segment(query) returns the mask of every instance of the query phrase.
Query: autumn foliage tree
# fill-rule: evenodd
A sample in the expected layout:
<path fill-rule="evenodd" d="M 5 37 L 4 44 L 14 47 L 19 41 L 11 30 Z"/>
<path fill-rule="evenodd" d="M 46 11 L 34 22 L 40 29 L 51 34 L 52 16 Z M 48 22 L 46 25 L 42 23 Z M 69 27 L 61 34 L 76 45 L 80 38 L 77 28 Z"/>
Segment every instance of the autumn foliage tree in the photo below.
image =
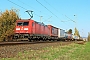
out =
<path fill-rule="evenodd" d="M 69 34 L 72 34 L 72 29 L 70 29 L 66 32 Z"/>
<path fill-rule="evenodd" d="M 5 12 L 1 12 L 0 15 L 0 41 L 2 41 L 6 38 L 12 35 L 13 35 L 14 31 L 15 25 L 16 20 L 19 19 L 17 12 L 19 12 L 15 9 L 10 9 L 12 10 L 6 10 Z"/>
<path fill-rule="evenodd" d="M 80 37 L 79 30 L 78 32 L 77 28 L 75 28 L 75 33 L 73 34 Z"/>
<path fill-rule="evenodd" d="M 88 41 L 90 41 L 90 31 L 88 34 Z"/>

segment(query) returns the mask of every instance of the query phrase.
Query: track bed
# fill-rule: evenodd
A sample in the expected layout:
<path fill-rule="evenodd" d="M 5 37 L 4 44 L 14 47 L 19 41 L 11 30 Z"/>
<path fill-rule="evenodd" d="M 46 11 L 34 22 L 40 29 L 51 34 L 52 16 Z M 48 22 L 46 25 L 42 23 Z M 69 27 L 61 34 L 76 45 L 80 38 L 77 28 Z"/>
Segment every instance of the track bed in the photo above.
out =
<path fill-rule="evenodd" d="M 42 42 L 38 43 L 36 42 L 30 43 L 32 42 L 26 42 L 26 43 L 24 42 L 23 41 L 21 45 L 19 41 L 18 44 L 13 44 L 7 45 L 10 43 L 12 42 L 9 42 L 7 42 L 9 43 L 5 45 L 1 45 L 0 48 L 0 58 L 9 58 L 17 56 L 18 53 L 21 52 L 27 51 L 30 50 L 39 50 L 43 48 L 52 46 L 55 47 L 59 45 L 67 45 L 73 43 L 71 42 L 63 42 L 60 41 L 56 42 L 50 42 L 40 43 Z M 13 42 L 13 43 L 17 43 L 15 42 Z"/>

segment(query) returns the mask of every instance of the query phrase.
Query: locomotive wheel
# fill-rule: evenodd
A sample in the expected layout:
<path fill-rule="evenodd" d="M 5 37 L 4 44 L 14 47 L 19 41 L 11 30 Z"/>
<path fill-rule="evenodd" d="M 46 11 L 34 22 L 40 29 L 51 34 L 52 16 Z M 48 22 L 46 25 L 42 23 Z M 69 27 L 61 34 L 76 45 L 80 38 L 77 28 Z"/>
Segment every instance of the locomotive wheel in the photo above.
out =
<path fill-rule="evenodd" d="M 31 38 L 28 38 L 28 41 L 31 42 Z"/>

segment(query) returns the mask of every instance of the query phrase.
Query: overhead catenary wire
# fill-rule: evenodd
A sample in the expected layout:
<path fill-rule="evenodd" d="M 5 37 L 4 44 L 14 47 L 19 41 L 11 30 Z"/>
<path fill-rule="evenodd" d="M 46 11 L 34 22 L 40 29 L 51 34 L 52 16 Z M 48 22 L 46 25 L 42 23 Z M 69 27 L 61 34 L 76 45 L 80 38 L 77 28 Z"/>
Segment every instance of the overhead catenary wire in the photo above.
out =
<path fill-rule="evenodd" d="M 67 16 L 65 15 L 69 20 L 67 21 L 71 21 L 75 23 L 76 23 L 76 22 Z"/>
<path fill-rule="evenodd" d="M 58 10 L 45 0 L 44 0 L 47 4 L 53 8 L 56 12 L 60 13 Z M 65 15 L 63 14 L 61 13 L 61 15 Z"/>
<path fill-rule="evenodd" d="M 52 14 L 60 20 L 62 20 L 57 16 L 45 6 L 37 0 L 36 1 L 46 9 Z"/>
<path fill-rule="evenodd" d="M 31 8 L 36 10 L 40 12 L 40 13 L 47 14 L 43 12 L 42 12 L 35 8 L 31 6 L 20 0 L 18 0 L 19 2 L 29 7 L 31 7 Z"/>
<path fill-rule="evenodd" d="M 47 4 L 53 8 L 56 12 L 60 13 L 58 10 L 45 0 L 44 0 Z M 62 15 L 64 15 L 63 13 Z"/>
<path fill-rule="evenodd" d="M 6 0 L 13 4 L 25 10 L 29 10 L 15 3 L 10 0 Z M 39 16 L 39 15 L 34 12 L 35 15 L 38 16 Z"/>
<path fill-rule="evenodd" d="M 17 0 L 20 2 L 25 5 L 34 9 L 36 10 L 38 9 L 36 9 L 33 7 L 27 4 L 20 0 Z M 39 11 L 40 10 L 38 10 L 38 11 Z"/>
<path fill-rule="evenodd" d="M 27 9 L 13 2 L 9 0 L 8 1 L 12 3 L 25 10 L 27 10 Z"/>
<path fill-rule="evenodd" d="M 48 19 L 43 21 L 44 22 L 49 20 L 52 16 L 51 15 Z"/>
<path fill-rule="evenodd" d="M 58 11 L 57 9 L 56 9 L 50 4 L 45 0 L 44 1 L 55 10 Z"/>
<path fill-rule="evenodd" d="M 55 10 L 57 11 L 55 12 L 61 13 L 49 3 L 45 0 L 44 0 L 45 2 Z M 67 18 L 70 19 L 66 22 L 71 21 L 76 22 L 70 18 L 66 15 L 62 14 L 63 15 Z M 62 22 L 64 22 L 63 20 Z"/>

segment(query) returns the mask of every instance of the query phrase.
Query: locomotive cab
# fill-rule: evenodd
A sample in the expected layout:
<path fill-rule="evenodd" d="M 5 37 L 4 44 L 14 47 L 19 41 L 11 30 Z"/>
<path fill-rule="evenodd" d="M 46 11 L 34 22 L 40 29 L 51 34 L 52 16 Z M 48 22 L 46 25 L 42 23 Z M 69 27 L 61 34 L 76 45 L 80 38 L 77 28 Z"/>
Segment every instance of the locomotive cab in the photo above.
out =
<path fill-rule="evenodd" d="M 34 20 L 17 20 L 16 25 L 15 31 L 14 38 L 18 39 L 18 38 L 22 39 L 20 38 L 29 38 L 30 36 L 32 26 L 31 25 L 33 21 Z"/>
<path fill-rule="evenodd" d="M 29 26 L 28 28 L 29 24 L 29 21 L 17 21 L 16 26 L 16 33 L 28 33 L 29 31 Z"/>

